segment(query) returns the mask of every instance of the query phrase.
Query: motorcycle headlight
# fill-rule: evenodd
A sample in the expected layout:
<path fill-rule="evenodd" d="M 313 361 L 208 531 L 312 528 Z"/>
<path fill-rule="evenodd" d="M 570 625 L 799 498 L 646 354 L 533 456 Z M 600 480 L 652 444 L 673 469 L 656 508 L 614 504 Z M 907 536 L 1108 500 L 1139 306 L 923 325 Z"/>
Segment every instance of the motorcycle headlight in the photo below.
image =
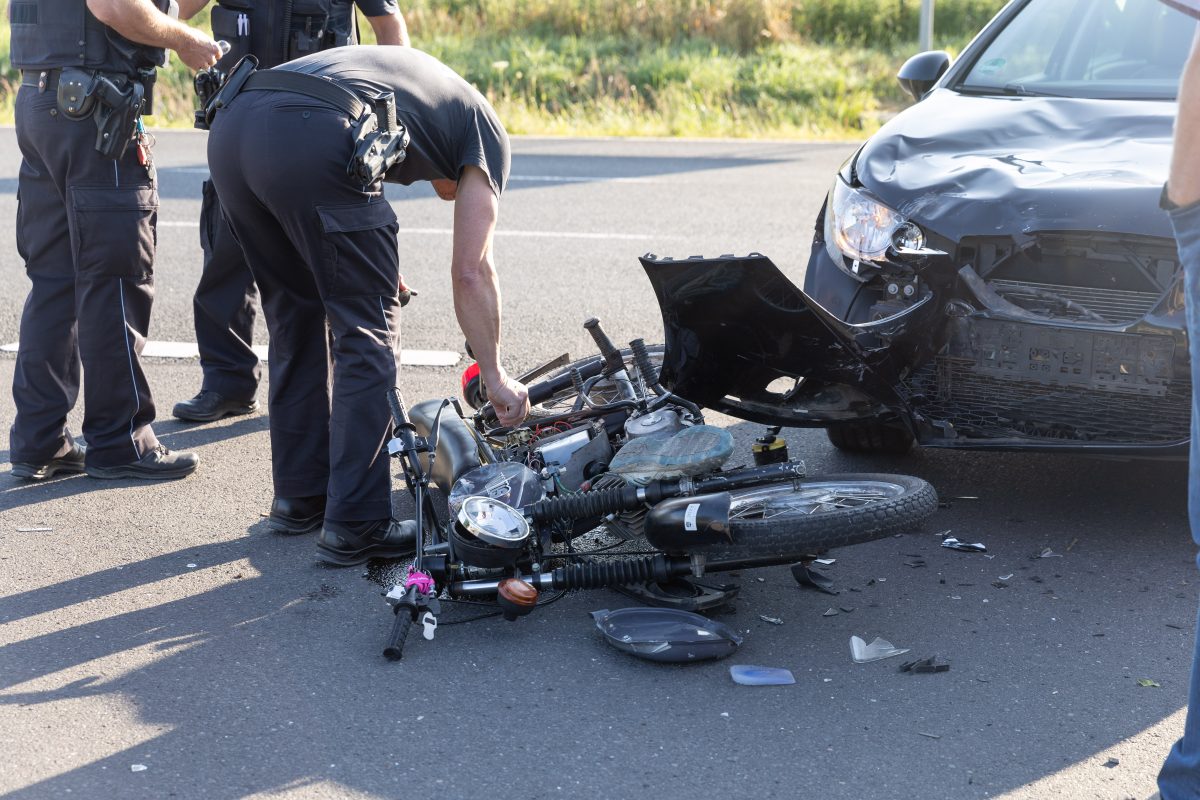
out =
<path fill-rule="evenodd" d="M 829 255 L 838 267 L 855 279 L 865 281 L 870 275 L 863 271 L 861 262 L 883 261 L 898 231 L 913 226 L 898 213 L 850 186 L 839 176 L 835 181 L 826 207 L 824 238 Z M 851 262 L 847 267 L 846 259 Z"/>

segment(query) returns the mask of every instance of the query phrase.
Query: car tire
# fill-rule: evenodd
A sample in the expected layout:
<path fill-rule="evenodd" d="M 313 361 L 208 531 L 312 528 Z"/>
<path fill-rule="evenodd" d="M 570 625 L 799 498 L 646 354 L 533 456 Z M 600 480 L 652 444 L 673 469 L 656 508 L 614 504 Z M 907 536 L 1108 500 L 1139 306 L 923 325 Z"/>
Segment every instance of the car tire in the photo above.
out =
<path fill-rule="evenodd" d="M 903 455 L 909 452 L 915 439 L 906 429 L 872 420 L 862 422 L 847 423 L 828 427 L 826 431 L 829 441 L 840 450 L 857 453 L 897 455 Z"/>

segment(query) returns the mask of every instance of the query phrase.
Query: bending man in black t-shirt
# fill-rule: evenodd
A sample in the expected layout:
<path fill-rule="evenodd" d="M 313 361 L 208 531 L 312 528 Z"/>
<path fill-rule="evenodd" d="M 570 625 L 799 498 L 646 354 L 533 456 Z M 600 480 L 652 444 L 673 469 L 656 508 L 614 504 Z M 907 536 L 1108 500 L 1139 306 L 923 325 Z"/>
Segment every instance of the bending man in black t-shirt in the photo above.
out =
<path fill-rule="evenodd" d="M 318 545 L 319 559 L 338 565 L 360 564 L 370 557 L 398 557 L 412 550 L 413 530 L 391 521 L 389 465 L 385 449 L 390 423 L 385 391 L 396 383 L 399 326 L 397 220 L 378 183 L 364 188 L 346 174 L 353 150 L 349 115 L 333 105 L 300 92 L 253 89 L 253 82 L 215 115 L 209 139 L 209 168 L 226 213 L 259 286 L 270 337 L 270 422 L 274 492 L 272 528 L 301 534 L 324 522 Z M 440 197 L 455 201 L 452 267 L 455 314 L 478 362 L 489 395 L 503 424 L 514 424 L 525 418 L 529 407 L 525 386 L 509 377 L 499 361 L 500 296 L 491 253 L 492 236 L 510 165 L 508 137 L 488 102 L 462 78 L 430 55 L 408 48 L 340 48 L 300 59 L 271 70 L 315 74 L 356 92 L 395 92 L 397 118 L 412 137 L 405 158 L 385 179 L 405 184 L 429 179 Z M 328 380 L 331 343 L 333 363 L 332 398 Z"/>

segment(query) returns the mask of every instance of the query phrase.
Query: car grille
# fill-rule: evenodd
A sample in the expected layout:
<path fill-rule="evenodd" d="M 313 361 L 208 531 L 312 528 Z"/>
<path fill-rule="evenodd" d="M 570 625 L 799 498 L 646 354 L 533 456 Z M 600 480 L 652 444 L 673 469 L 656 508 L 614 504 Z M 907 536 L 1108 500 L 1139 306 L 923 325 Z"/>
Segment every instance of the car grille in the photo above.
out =
<path fill-rule="evenodd" d="M 1026 308 L 1035 308 L 1040 305 L 1050 305 L 1045 298 L 1052 297 L 1060 298 L 1096 314 L 1109 324 L 1127 324 L 1139 320 L 1152 310 L 1161 297 L 1161 293 L 1110 289 L 1105 289 L 1010 280 L 991 280 L 988 285 L 1011 302 Z M 1080 316 L 1059 311 L 1058 316 Z M 1048 307 L 1047 312 L 1051 314 L 1055 311 Z"/>
<path fill-rule="evenodd" d="M 972 363 L 941 356 L 911 376 L 904 385 L 915 408 L 930 421 L 950 422 L 960 436 L 1121 445 L 1147 445 L 1176 443 L 1189 437 L 1191 395 L 1187 387 L 1174 384 L 1158 395 L 1112 392 L 1079 386 L 1051 386 L 1041 383 L 996 378 L 975 373 Z"/>

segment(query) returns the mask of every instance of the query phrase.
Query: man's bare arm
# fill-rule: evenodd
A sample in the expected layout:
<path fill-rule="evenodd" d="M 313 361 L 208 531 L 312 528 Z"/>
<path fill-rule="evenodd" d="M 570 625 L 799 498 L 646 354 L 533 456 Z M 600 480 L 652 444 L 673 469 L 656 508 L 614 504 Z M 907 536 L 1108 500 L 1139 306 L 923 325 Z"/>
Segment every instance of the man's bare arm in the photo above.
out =
<path fill-rule="evenodd" d="M 180 19 L 184 20 L 188 20 L 192 18 L 210 2 L 210 0 L 178 0 L 180 8 Z"/>
<path fill-rule="evenodd" d="M 99 21 L 115 30 L 129 40 L 150 46 L 168 48 L 176 51 L 187 66 L 194 70 L 204 69 L 215 64 L 222 54 L 219 47 L 213 39 L 203 33 L 167 16 L 146 0 L 87 0 L 87 7 Z"/>
<path fill-rule="evenodd" d="M 1200 31 L 1199 29 L 1181 77 L 1178 95 L 1178 113 L 1175 126 L 1174 145 L 1168 182 L 1170 199 L 1180 206 L 1200 201 Z"/>
<path fill-rule="evenodd" d="M 378 45 L 395 45 L 410 46 L 410 40 L 403 13 L 398 10 L 395 14 L 379 16 L 369 16 L 366 18 L 374 31 Z"/>
<path fill-rule="evenodd" d="M 498 200 L 485 173 L 477 167 L 466 167 L 459 179 L 455 201 L 453 250 L 451 271 L 456 315 L 480 368 L 481 375 L 501 423 L 507 425 L 517 424 L 527 416 L 529 405 L 525 387 L 509 377 L 499 362 L 499 347 L 501 324 L 500 293 L 491 251 L 492 239 L 498 212 Z"/>

